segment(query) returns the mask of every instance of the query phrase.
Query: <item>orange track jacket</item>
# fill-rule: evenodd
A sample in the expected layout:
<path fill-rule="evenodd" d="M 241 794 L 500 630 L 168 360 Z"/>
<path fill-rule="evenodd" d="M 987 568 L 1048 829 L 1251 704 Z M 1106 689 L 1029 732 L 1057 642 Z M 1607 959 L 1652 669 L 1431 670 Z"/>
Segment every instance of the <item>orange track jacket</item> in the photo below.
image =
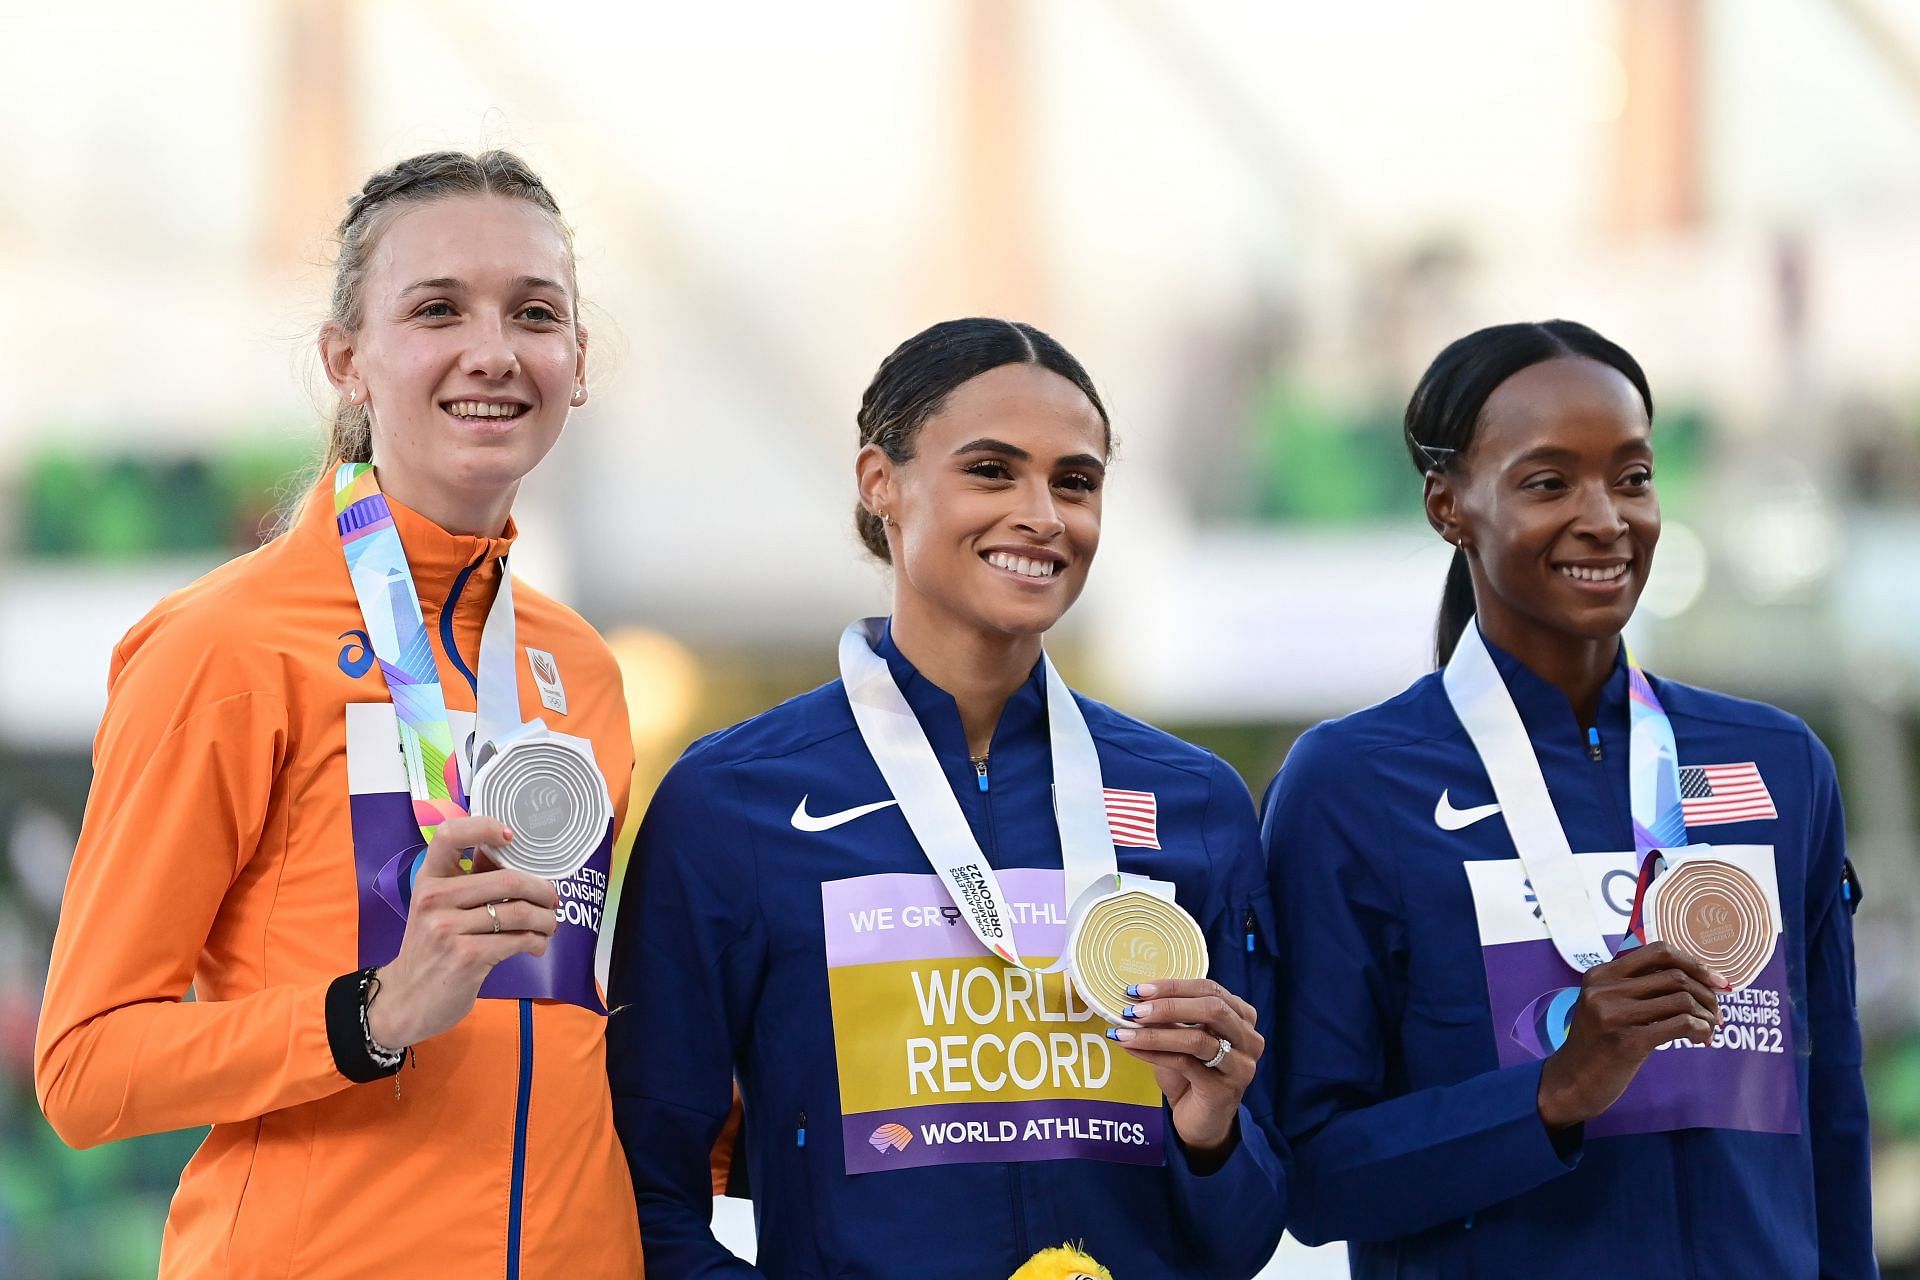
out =
<path fill-rule="evenodd" d="M 95 743 L 93 786 L 63 905 L 36 1047 L 37 1096 L 54 1129 L 76 1147 L 193 1125 L 213 1128 L 184 1171 L 165 1225 L 163 1277 L 425 1275 L 625 1278 L 640 1275 L 640 1243 L 628 1170 L 614 1133 L 603 1061 L 605 1016 L 597 1008 L 555 999 L 483 998 L 455 1029 L 422 1043 L 396 1079 L 350 1083 L 330 1044 L 325 997 L 340 976 L 392 958 L 362 954 L 363 920 L 382 908 L 355 865 L 402 851 L 370 848 L 361 805 L 385 806 L 387 834 L 400 797 L 386 793 L 398 756 L 387 689 L 371 654 L 335 527 L 329 477 L 287 534 L 167 598 L 129 632 L 113 655 L 108 709 Z M 517 657 L 522 711 L 592 743 L 622 824 L 634 758 L 617 667 L 606 646 L 576 613 L 516 584 Z M 393 501 L 455 730 L 473 709 L 479 639 L 513 529 L 498 539 L 453 536 Z M 578 928 L 599 922 L 591 886 L 562 897 Z M 530 648 L 562 692 L 543 705 Z M 575 949 L 570 984 L 600 1003 Z"/>

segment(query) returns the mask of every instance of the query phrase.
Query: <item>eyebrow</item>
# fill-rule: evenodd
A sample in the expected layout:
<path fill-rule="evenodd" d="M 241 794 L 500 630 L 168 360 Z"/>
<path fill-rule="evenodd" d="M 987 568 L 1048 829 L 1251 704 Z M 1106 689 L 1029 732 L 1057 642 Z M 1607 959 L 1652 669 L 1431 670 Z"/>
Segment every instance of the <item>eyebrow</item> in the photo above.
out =
<path fill-rule="evenodd" d="M 414 282 L 401 291 L 402 296 L 425 290 L 463 291 L 466 287 L 465 282 L 449 277 L 435 277 Z M 565 293 L 565 287 L 558 282 L 544 277 L 532 276 L 519 276 L 511 282 L 515 292 L 551 290 Z"/>
<path fill-rule="evenodd" d="M 973 453 L 988 453 L 1001 455 L 1019 461 L 1032 461 L 1031 452 L 1017 446 L 988 437 L 982 437 L 963 444 L 953 451 L 954 455 Z M 1091 454 L 1081 453 L 1064 456 L 1056 460 L 1054 466 L 1075 466 L 1088 467 L 1104 473 L 1106 466 L 1105 461 Z"/>
<path fill-rule="evenodd" d="M 1508 466 L 1519 467 L 1538 462 L 1577 462 L 1580 456 L 1576 451 L 1555 445 L 1542 445 L 1529 450 L 1515 458 Z M 1651 453 L 1651 443 L 1645 439 L 1638 439 L 1623 443 L 1614 450 L 1613 458 L 1635 453 Z"/>

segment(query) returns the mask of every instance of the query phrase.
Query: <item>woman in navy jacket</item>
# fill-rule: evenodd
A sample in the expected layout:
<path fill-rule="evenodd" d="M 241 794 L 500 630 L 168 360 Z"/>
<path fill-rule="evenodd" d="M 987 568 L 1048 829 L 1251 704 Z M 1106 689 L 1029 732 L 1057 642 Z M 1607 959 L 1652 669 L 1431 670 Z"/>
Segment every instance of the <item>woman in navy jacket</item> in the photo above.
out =
<path fill-rule="evenodd" d="M 1105 410 L 1083 368 L 1049 336 L 1029 326 L 976 318 L 939 324 L 905 343 L 884 362 L 862 401 L 857 523 L 868 550 L 895 568 L 892 618 L 842 638 L 842 664 L 863 707 L 876 679 L 905 702 L 894 725 L 930 753 L 921 776 L 1006 889 L 997 898 L 1029 966 L 1062 951 L 1068 910 L 1062 868 L 1069 793 L 1083 795 L 1098 844 L 1111 843 L 1118 873 L 1159 881 L 1198 921 L 1212 957 L 1211 978 L 1140 982 L 1119 1024 L 1109 1028 L 1061 978 L 989 955 L 901 809 L 912 795 L 885 778 L 840 680 L 693 745 L 664 780 L 643 822 L 621 906 L 612 961 L 608 1055 L 616 1119 L 634 1179 L 650 1276 L 895 1277 L 966 1280 L 1008 1275 L 1037 1249 L 1071 1239 L 1125 1277 L 1250 1277 L 1274 1251 L 1285 1212 L 1261 1058 L 1272 977 L 1264 870 L 1252 797 L 1220 759 L 1052 683 L 1040 642 L 1081 591 L 1097 546 L 1110 435 Z M 733 1259 L 711 1236 L 708 1154 L 723 1127 L 735 1077 L 746 1109 L 746 1152 L 759 1236 L 758 1269 Z M 1083 718 L 1099 768 L 1087 789 L 1071 790 L 1058 769 L 1058 726 Z"/>
<path fill-rule="evenodd" d="M 1263 833 L 1286 952 L 1275 1040 L 1279 1129 L 1293 1149 L 1290 1230 L 1308 1242 L 1348 1239 L 1354 1276 L 1873 1276 L 1865 1118 L 1850 916 L 1857 903 L 1831 756 L 1801 721 L 1774 708 L 1652 677 L 1633 667 L 1620 636 L 1645 582 L 1661 524 L 1653 486 L 1652 395 L 1633 357 L 1584 326 L 1560 321 L 1482 329 L 1442 351 L 1413 395 L 1404 427 L 1432 526 L 1456 548 L 1442 606 L 1436 671 L 1391 700 L 1308 732 L 1267 794 Z M 1685 845 L 1741 867 L 1766 904 L 1759 973 L 1724 974 L 1669 943 L 1624 944 L 1647 850 Z M 1564 837 L 1529 843 L 1511 833 L 1525 760 L 1482 747 L 1484 714 L 1518 711 L 1513 736 Z M 1676 813 L 1664 840 L 1644 821 L 1635 773 Z M 1568 947 L 1583 918 L 1595 947 Z M 1562 862 L 1535 851 L 1558 840 Z"/>

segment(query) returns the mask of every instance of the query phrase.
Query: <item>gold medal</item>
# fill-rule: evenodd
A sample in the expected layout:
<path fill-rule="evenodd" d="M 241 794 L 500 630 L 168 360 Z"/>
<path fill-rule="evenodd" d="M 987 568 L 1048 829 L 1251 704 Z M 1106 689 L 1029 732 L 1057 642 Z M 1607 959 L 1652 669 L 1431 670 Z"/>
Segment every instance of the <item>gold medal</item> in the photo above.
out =
<path fill-rule="evenodd" d="M 1735 990 L 1752 983 L 1772 956 L 1777 931 L 1765 892 L 1751 874 L 1732 864 L 1714 859 L 1698 858 L 1679 863 L 1649 885 L 1644 912 L 1648 940 L 1663 940 L 1691 954 L 1724 976 Z"/>
<path fill-rule="evenodd" d="M 1122 1011 L 1131 1001 L 1126 988 L 1133 983 L 1205 977 L 1209 966 L 1206 938 L 1192 916 L 1176 903 L 1141 889 L 1125 889 L 1092 899 L 1077 915 L 1068 945 L 1073 986 L 1090 1008 L 1113 1024 L 1123 1023 Z"/>

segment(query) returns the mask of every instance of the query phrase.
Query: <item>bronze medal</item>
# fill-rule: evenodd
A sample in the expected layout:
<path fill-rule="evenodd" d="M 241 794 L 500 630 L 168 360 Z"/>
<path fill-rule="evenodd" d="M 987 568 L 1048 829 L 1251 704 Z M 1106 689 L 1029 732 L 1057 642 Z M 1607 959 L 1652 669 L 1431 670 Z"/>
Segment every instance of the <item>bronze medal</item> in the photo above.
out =
<path fill-rule="evenodd" d="M 1706 857 L 1683 861 L 1655 880 L 1647 894 L 1646 921 L 1648 940 L 1664 940 L 1687 952 L 1723 975 L 1735 990 L 1752 983 L 1772 956 L 1777 930 L 1765 892 L 1751 874 L 1733 864 Z"/>

